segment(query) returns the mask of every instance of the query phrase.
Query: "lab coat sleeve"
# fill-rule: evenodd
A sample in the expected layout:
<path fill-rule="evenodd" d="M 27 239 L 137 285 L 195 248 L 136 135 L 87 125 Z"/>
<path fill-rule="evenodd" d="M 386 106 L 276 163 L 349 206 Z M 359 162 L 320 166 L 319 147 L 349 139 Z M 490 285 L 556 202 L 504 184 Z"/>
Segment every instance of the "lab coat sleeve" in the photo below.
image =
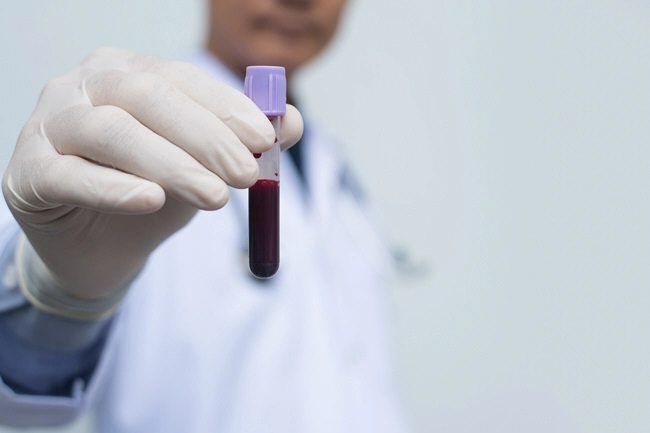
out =
<path fill-rule="evenodd" d="M 85 385 L 90 379 L 101 355 L 111 323 L 110 319 L 94 322 L 71 320 L 40 311 L 31 305 L 18 290 L 13 261 L 18 229 L 17 224 L 8 222 L 0 230 L 0 424 L 19 427 L 54 426 L 65 424 L 73 420 L 82 409 Z"/>

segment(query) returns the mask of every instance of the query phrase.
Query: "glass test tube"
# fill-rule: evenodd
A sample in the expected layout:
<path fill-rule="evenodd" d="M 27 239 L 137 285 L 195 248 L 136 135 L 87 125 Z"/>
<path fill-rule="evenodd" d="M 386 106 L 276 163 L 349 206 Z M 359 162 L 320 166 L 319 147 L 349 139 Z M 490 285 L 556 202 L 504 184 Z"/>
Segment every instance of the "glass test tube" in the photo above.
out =
<path fill-rule="evenodd" d="M 246 68 L 245 93 L 267 116 L 275 129 L 275 142 L 270 150 L 261 154 L 254 154 L 259 164 L 259 179 L 249 190 L 249 266 L 251 271 L 256 277 L 265 279 L 273 276 L 279 270 L 279 200 L 280 172 L 279 168 L 280 150 L 280 127 L 281 117 L 286 113 L 286 81 L 284 68 L 269 66 L 253 66 Z"/>

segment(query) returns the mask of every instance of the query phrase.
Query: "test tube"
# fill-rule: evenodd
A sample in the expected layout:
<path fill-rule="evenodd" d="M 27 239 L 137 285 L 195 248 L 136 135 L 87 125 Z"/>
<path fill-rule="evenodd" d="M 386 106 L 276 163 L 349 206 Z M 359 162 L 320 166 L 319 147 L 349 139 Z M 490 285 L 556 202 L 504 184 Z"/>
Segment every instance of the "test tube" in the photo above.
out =
<path fill-rule="evenodd" d="M 280 126 L 281 118 L 286 112 L 286 80 L 284 68 L 275 66 L 250 66 L 246 68 L 245 93 L 266 115 L 273 126 L 275 131 L 275 142 L 271 149 L 261 154 L 254 153 L 259 165 L 259 177 L 257 181 L 249 190 L 249 267 L 252 274 L 258 278 L 264 279 L 272 277 L 278 271 L 280 259 L 279 246 L 279 201 L 280 169 L 279 165 L 280 153 Z"/>

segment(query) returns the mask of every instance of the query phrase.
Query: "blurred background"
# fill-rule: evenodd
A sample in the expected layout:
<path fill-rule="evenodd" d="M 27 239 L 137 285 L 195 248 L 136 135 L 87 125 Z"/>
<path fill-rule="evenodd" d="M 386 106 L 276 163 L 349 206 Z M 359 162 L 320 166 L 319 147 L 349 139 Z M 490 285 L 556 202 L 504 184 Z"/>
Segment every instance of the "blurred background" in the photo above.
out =
<path fill-rule="evenodd" d="M 417 432 L 650 432 L 650 112 L 650 3 L 646 0 L 535 0 L 523 1 L 352 0 L 339 37 L 326 55 L 308 68 L 296 82 L 307 118 L 327 126 L 342 142 L 394 245 L 409 257 L 391 292 L 402 390 Z M 42 86 L 50 79 L 67 72 L 95 48 L 108 45 L 174 58 L 200 45 L 204 37 L 205 0 L 83 0 L 1 0 L 0 23 L 0 165 L 6 166 L 20 129 L 33 110 Z M 54 431 L 87 431 L 87 419 L 69 428 Z"/>

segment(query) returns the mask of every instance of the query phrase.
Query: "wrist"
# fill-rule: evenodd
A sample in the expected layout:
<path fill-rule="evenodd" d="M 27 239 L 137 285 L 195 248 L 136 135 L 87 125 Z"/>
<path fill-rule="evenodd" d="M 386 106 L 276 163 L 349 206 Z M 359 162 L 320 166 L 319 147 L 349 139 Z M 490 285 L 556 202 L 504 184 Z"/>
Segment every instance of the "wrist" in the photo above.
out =
<path fill-rule="evenodd" d="M 120 306 L 132 281 L 137 274 L 120 288 L 103 297 L 95 299 L 84 299 L 68 292 L 59 284 L 24 234 L 21 233 L 16 250 L 15 259 L 19 287 L 26 299 L 34 306 L 43 311 L 63 317 L 80 320 L 99 320 L 109 317 L 115 313 Z"/>

